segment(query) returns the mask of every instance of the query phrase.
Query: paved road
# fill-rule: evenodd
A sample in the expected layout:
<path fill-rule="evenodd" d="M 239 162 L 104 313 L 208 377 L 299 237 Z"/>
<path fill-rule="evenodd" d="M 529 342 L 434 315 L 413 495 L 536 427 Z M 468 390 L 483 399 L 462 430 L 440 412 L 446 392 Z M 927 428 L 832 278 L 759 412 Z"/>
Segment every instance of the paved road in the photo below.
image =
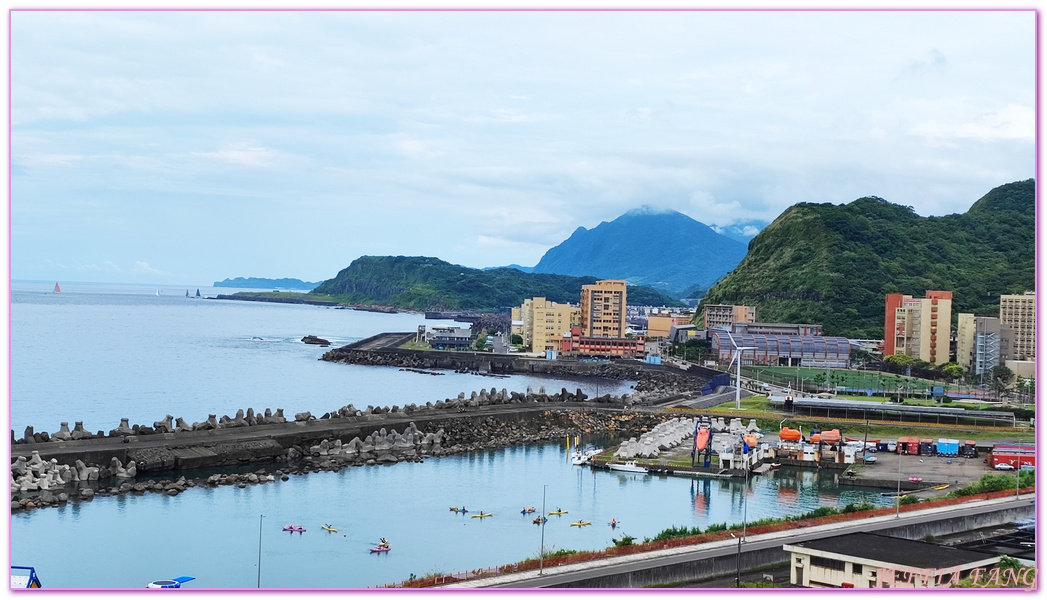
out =
<path fill-rule="evenodd" d="M 649 559 L 635 556 L 600 560 L 584 565 L 569 565 L 547 569 L 540 578 L 535 571 L 457 583 L 446 587 L 534 588 L 564 585 L 577 581 L 641 570 L 732 555 L 737 552 L 737 544 L 734 539 L 706 544 L 695 550 L 681 548 L 651 552 Z M 898 518 L 892 516 L 864 519 L 850 523 L 826 525 L 797 530 L 750 536 L 745 543 L 742 550 L 751 551 L 767 549 L 833 535 L 889 529 L 910 524 L 955 518 L 982 513 L 990 506 L 995 509 L 1026 507 L 1033 505 L 1035 495 L 1027 494 L 1018 499 L 1001 499 L 903 514 Z"/>

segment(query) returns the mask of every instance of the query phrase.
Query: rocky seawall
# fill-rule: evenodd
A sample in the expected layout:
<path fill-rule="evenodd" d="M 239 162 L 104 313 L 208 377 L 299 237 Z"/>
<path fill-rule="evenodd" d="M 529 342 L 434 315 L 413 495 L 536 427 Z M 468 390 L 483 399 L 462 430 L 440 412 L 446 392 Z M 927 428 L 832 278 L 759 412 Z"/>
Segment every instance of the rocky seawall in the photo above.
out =
<path fill-rule="evenodd" d="M 128 425 L 126 418 L 110 434 L 85 432 L 80 422 L 70 431 L 66 422 L 55 434 L 27 432 L 24 438 L 12 441 L 11 489 L 12 511 L 90 499 L 99 494 L 154 493 L 176 494 L 198 485 L 255 485 L 286 479 L 289 474 L 367 465 L 423 460 L 428 457 L 539 442 L 587 433 L 638 430 L 658 423 L 661 417 L 624 411 L 629 398 L 606 395 L 590 401 L 582 391 L 547 394 L 544 389 L 522 394 L 494 388 L 420 406 L 356 408 L 348 404 L 318 418 L 306 412 L 296 414 L 293 422 L 284 418 L 281 409 L 259 415 L 251 409 L 217 419 L 213 416 L 189 427 L 183 419 L 166 418 L 150 426 Z M 269 465 L 245 474 L 216 473 L 204 479 L 186 479 L 178 470 L 238 468 L 253 463 Z"/>

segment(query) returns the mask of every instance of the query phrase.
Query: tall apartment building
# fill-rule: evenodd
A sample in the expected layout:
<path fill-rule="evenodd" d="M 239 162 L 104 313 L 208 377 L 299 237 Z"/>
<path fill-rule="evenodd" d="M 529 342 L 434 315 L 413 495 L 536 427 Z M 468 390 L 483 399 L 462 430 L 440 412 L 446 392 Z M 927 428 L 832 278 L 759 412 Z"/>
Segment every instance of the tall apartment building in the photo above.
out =
<path fill-rule="evenodd" d="M 973 375 L 982 375 L 998 365 L 1004 365 L 1005 361 L 1014 359 L 1014 338 L 1012 329 L 998 318 L 990 317 L 977 317 L 970 313 L 959 313 L 956 339 L 957 343 L 957 363 Z"/>
<path fill-rule="evenodd" d="M 884 355 L 902 354 L 937 365 L 943 364 L 949 360 L 949 343 L 951 324 L 951 312 L 952 292 L 928 290 L 925 298 L 916 298 L 900 294 L 886 294 L 885 302 Z"/>
<path fill-rule="evenodd" d="M 583 285 L 580 300 L 580 318 L 583 337 L 601 337 L 624 338 L 626 334 L 626 312 L 627 308 L 626 285 L 625 280 L 602 280 L 589 285 Z"/>
<path fill-rule="evenodd" d="M 522 336 L 524 346 L 530 346 L 533 351 L 560 350 L 563 335 L 570 332 L 572 326 L 580 323 L 580 307 L 552 302 L 541 296 L 524 300 L 521 306 L 512 308 L 512 333 Z"/>
<path fill-rule="evenodd" d="M 705 330 L 718 328 L 730 330 L 734 323 L 756 323 L 756 306 L 734 305 L 705 305 L 703 313 L 705 325 Z"/>
<path fill-rule="evenodd" d="M 1033 360 L 1035 356 L 1035 292 L 1026 292 L 1019 295 L 1001 295 L 999 320 L 1007 325 L 1014 331 L 1016 360 Z"/>

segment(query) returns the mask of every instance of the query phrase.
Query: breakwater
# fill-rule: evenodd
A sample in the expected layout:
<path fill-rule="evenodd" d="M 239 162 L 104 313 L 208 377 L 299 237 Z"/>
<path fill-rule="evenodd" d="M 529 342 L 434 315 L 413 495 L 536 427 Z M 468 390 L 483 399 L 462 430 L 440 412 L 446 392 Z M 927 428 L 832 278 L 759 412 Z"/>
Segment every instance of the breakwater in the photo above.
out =
<path fill-rule="evenodd" d="M 240 418 L 223 417 L 215 428 L 158 433 L 151 427 L 130 428 L 134 435 L 115 434 L 111 436 L 31 442 L 20 440 L 12 449 L 16 459 L 11 468 L 12 511 L 92 499 L 96 495 L 158 492 L 173 495 L 198 485 L 256 485 L 287 479 L 288 475 L 364 465 L 385 464 L 560 439 L 573 435 L 614 432 L 632 436 L 661 422 L 663 416 L 626 412 L 621 398 L 606 396 L 589 403 L 581 392 L 510 394 L 492 389 L 419 407 L 369 407 L 360 411 L 350 405 L 317 418 L 307 413 L 296 414 L 294 421 L 234 425 Z M 204 469 L 225 470 L 202 478 L 185 477 L 181 472 Z M 260 468 L 244 472 L 254 463 Z"/>
<path fill-rule="evenodd" d="M 695 365 L 685 370 L 664 365 L 652 365 L 636 360 L 618 360 L 611 362 L 586 362 L 574 360 L 548 360 L 516 355 L 479 352 L 464 352 L 409 350 L 392 347 L 374 347 L 385 338 L 399 343 L 404 336 L 409 337 L 413 334 L 405 333 L 398 337 L 392 334 L 383 334 L 323 353 L 321 360 L 339 363 L 373 366 L 391 366 L 400 368 L 426 370 L 439 369 L 486 374 L 538 374 L 556 377 L 599 378 L 622 381 L 636 381 L 635 393 L 631 399 L 634 404 L 648 404 L 673 395 L 698 391 L 720 372 Z"/>

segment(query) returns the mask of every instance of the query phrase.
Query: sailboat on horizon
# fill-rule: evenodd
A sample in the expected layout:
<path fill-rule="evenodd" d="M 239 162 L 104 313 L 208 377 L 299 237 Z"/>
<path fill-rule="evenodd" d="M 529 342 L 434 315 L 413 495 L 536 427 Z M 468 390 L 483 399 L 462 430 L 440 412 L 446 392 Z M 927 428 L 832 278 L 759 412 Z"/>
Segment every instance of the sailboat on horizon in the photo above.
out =
<path fill-rule="evenodd" d="M 198 288 L 196 292 L 196 298 L 200 298 L 201 296 L 201 294 L 199 288 Z"/>
<path fill-rule="evenodd" d="M 57 294 L 61 293 L 61 290 L 59 284 L 56 282 L 53 293 Z"/>

